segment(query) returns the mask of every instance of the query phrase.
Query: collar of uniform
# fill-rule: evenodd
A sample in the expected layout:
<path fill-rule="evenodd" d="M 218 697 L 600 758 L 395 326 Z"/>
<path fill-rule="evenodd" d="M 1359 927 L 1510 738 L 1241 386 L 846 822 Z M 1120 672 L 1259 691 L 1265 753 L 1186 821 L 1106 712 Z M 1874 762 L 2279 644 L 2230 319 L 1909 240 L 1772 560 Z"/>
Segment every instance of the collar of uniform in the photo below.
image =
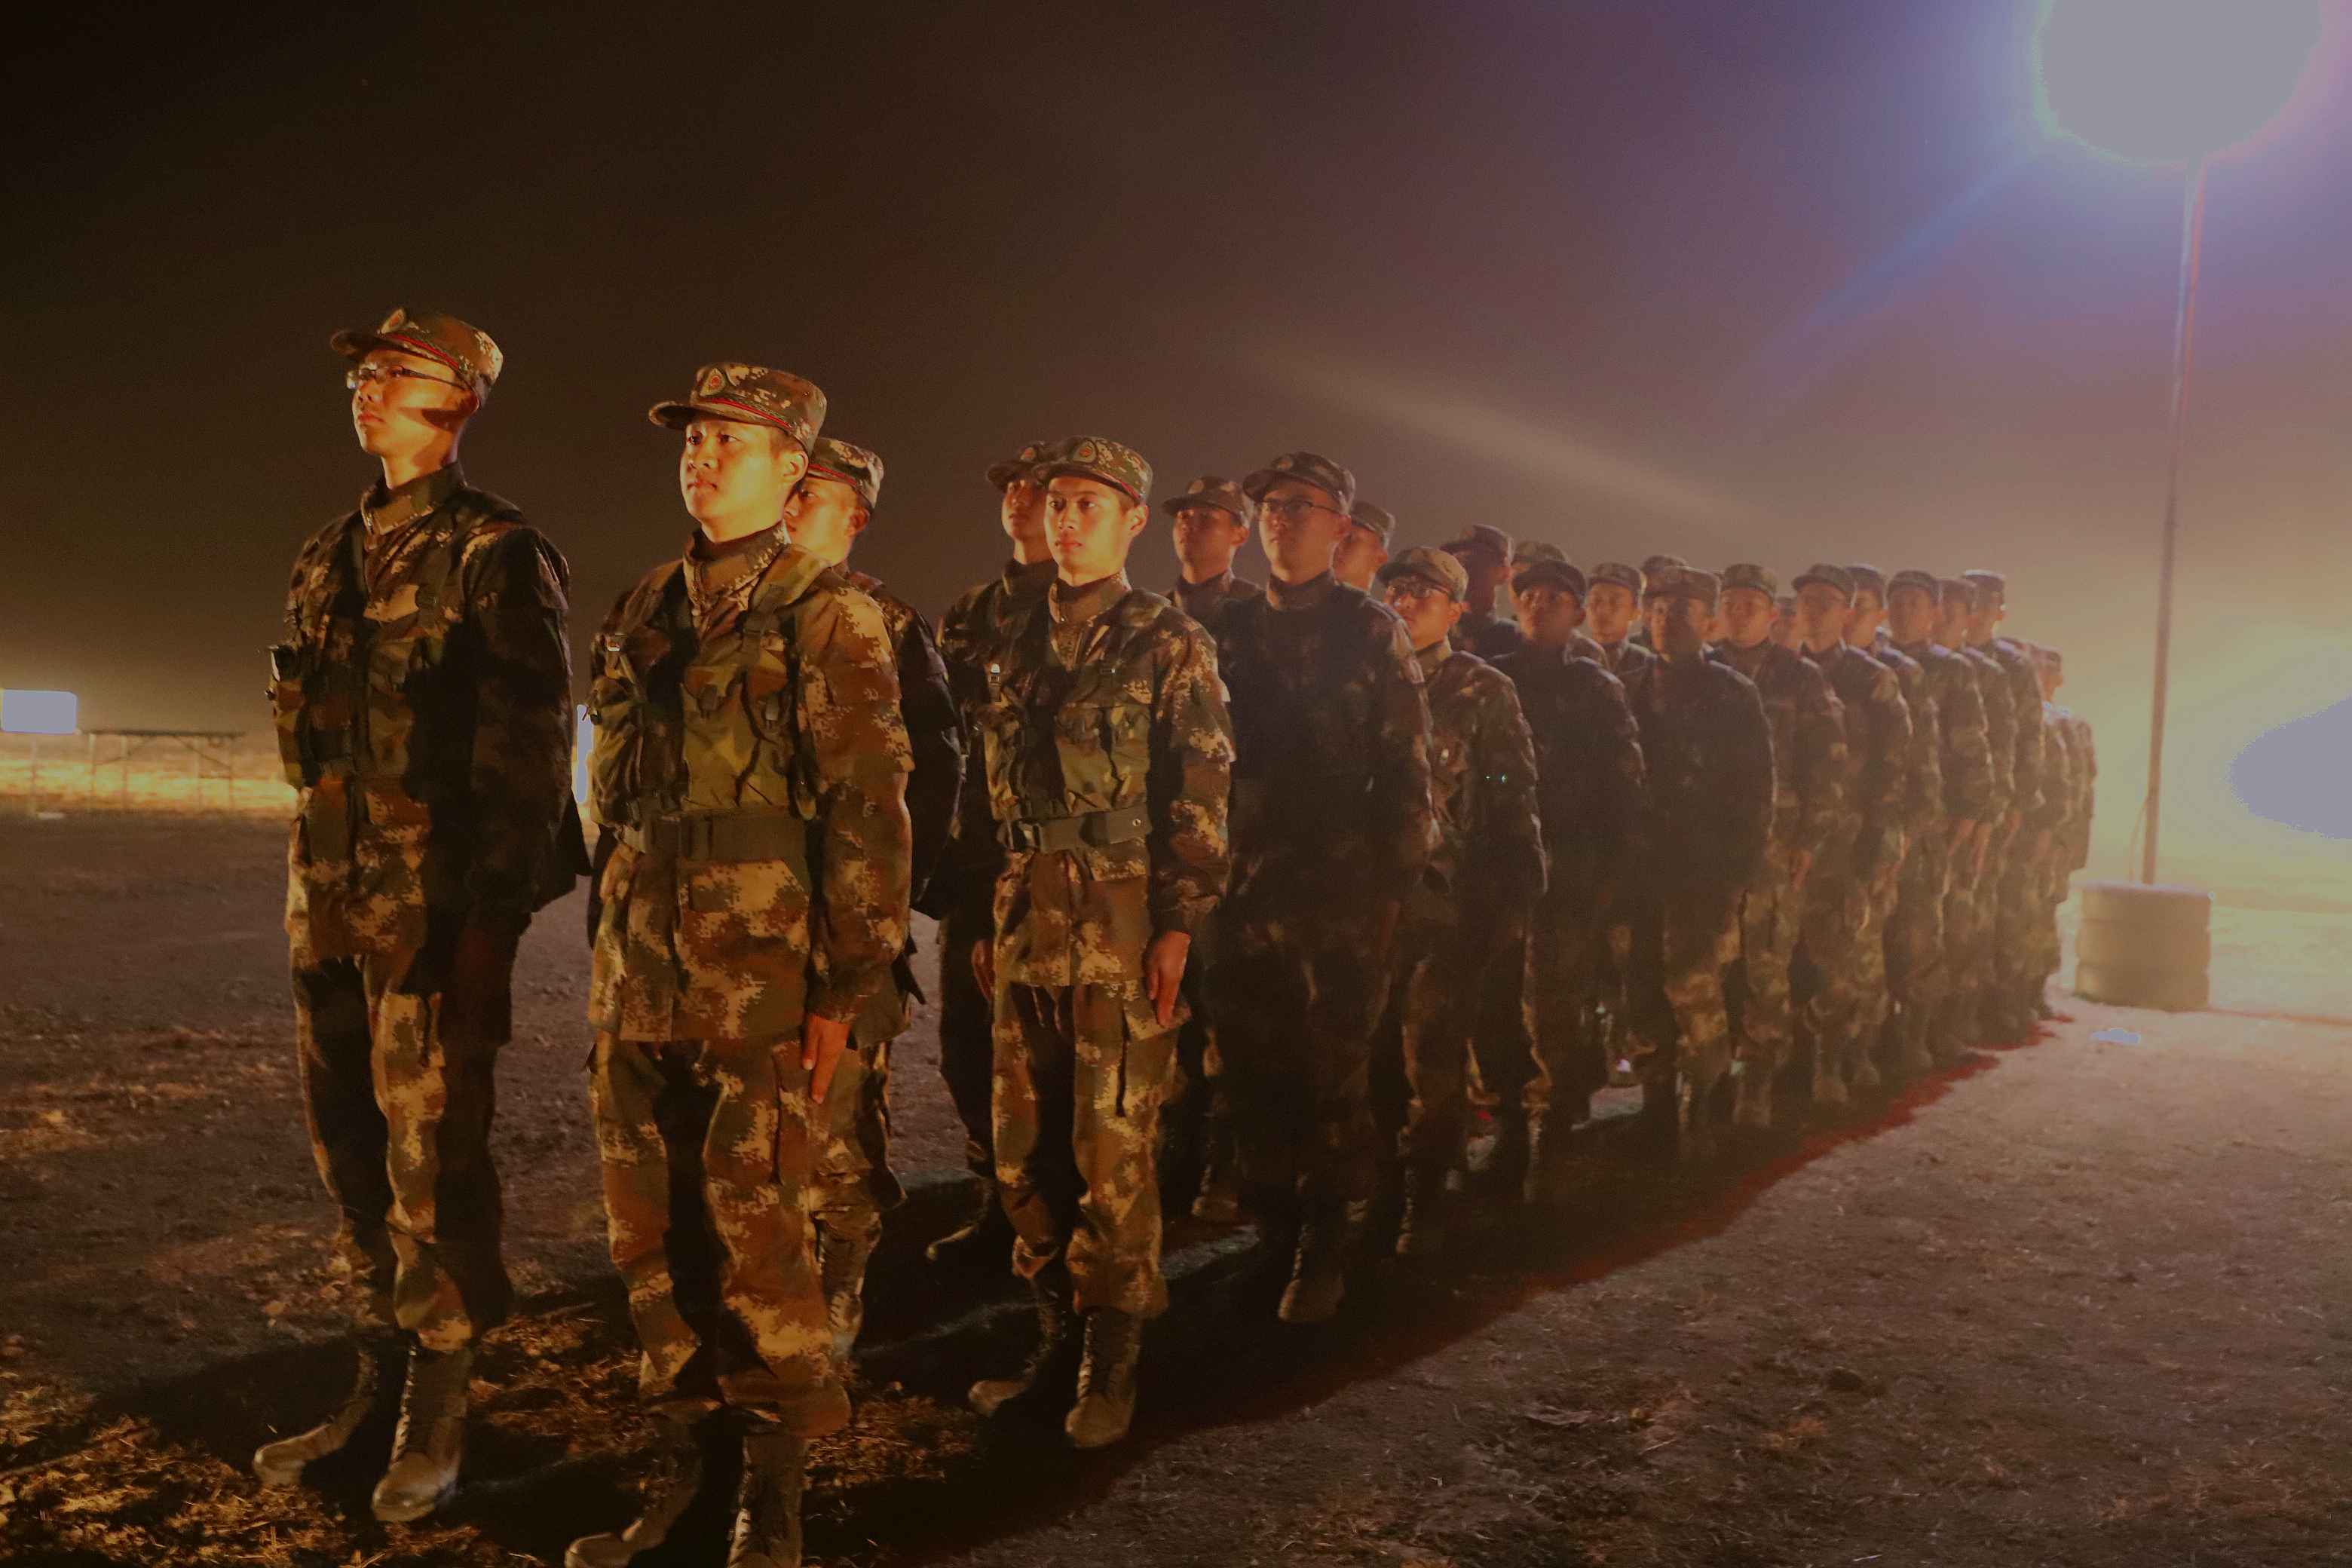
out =
<path fill-rule="evenodd" d="M 455 461 L 390 489 L 380 479 L 363 494 L 359 510 L 371 533 L 381 533 L 438 510 L 463 482 L 462 468 Z"/>
<path fill-rule="evenodd" d="M 1715 645 L 1724 661 L 1739 673 L 1753 680 L 1774 645 L 1767 638 L 1746 647 L 1726 642 Z"/>
<path fill-rule="evenodd" d="M 1052 617 L 1058 626 L 1088 622 L 1103 613 L 1129 591 L 1129 581 L 1123 570 L 1075 588 L 1056 579 L 1048 589 Z"/>
<path fill-rule="evenodd" d="M 1415 650 L 1414 657 L 1421 668 L 1424 680 L 1433 676 L 1453 654 L 1454 650 L 1449 638 L 1441 637 L 1436 642 L 1426 647 Z"/>
<path fill-rule="evenodd" d="M 1277 576 L 1270 578 L 1267 584 L 1267 597 L 1272 606 L 1277 610 L 1293 611 L 1313 608 L 1326 601 L 1334 590 L 1335 580 L 1331 573 L 1328 570 L 1297 584 L 1287 584 Z"/>
<path fill-rule="evenodd" d="M 788 543 L 781 521 L 768 529 L 728 542 L 713 542 L 698 530 L 689 539 L 682 558 L 688 599 L 698 621 L 706 616 L 710 607 L 746 584 L 771 565 Z"/>
<path fill-rule="evenodd" d="M 1014 559 L 1007 562 L 1001 573 L 1002 584 L 1008 592 L 1018 593 L 1024 589 L 1042 593 L 1055 580 L 1058 568 L 1049 556 L 1041 562 L 1025 563 Z"/>
<path fill-rule="evenodd" d="M 1230 589 L 1234 582 L 1234 574 L 1230 566 L 1216 574 L 1196 583 L 1184 578 L 1180 574 L 1171 596 L 1181 602 L 1205 596 L 1221 596 Z"/>
<path fill-rule="evenodd" d="M 1799 651 L 1802 657 L 1826 671 L 1848 654 L 1853 651 L 1842 640 L 1824 649 L 1817 652 L 1801 645 Z"/>

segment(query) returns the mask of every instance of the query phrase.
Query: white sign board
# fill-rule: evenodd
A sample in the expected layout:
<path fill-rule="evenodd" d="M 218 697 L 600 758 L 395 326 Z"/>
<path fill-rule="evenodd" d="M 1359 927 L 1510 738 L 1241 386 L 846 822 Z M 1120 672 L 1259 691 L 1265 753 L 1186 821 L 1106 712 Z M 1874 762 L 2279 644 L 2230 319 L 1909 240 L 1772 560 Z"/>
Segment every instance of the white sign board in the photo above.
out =
<path fill-rule="evenodd" d="M 66 735 L 75 733 L 78 726 L 78 700 L 75 694 L 65 691 L 0 689 L 0 732 L 32 735 Z"/>

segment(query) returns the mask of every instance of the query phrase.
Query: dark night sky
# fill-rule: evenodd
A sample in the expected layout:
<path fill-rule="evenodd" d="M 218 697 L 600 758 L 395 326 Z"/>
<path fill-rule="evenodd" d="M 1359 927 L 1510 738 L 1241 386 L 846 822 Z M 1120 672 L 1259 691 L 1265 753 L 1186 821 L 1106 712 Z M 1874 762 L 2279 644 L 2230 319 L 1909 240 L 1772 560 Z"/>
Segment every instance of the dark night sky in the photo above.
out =
<path fill-rule="evenodd" d="M 86 723 L 265 725 L 259 679 L 293 548 L 367 482 L 325 336 L 404 301 L 456 310 L 499 337 L 509 371 L 467 447 L 469 472 L 520 504 L 572 559 L 578 642 L 629 579 L 684 537 L 672 444 L 641 412 L 719 357 L 789 366 L 827 388 L 833 431 L 879 448 L 890 477 L 860 563 L 936 607 L 999 558 L 983 467 L 1024 438 L 1089 430 L 1139 446 L 1169 489 L 1302 445 L 1339 457 L 1418 541 L 1482 520 L 1556 540 L 1581 561 L 1672 548 L 1710 565 L 1738 558 L 2009 568 L 2017 630 L 2060 645 L 2104 742 L 2103 840 L 2119 846 L 2138 793 L 2180 177 L 2103 161 L 2036 128 L 2024 64 L 2031 0 L 1743 0 L 1434 6 L 1359 1 L 1281 7 L 950 6 L 568 8 L 542 19 L 434 6 L 51 21 L 13 41 L 0 110 L 8 139 L 7 422 L 0 437 L 0 684 L 79 689 Z M 2352 123 L 2334 37 L 2307 105 L 2267 146 L 2214 174 L 2188 486 L 2175 731 L 2185 832 L 2255 852 L 2226 787 L 2228 758 L 2252 735 L 2352 692 L 2342 624 L 2352 556 L 2338 522 L 2352 404 Z M 1155 587 L 1173 571 L 1163 531 L 1139 545 L 1138 579 Z"/>

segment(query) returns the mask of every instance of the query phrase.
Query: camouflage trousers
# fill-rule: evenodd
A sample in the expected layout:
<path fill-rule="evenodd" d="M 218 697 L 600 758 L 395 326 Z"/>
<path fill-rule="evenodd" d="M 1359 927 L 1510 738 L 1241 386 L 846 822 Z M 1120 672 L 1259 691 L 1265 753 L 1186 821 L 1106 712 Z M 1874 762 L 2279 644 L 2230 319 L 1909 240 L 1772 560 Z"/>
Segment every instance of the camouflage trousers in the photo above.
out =
<path fill-rule="evenodd" d="M 1879 898 L 1871 879 L 1832 872 L 1810 877 L 1805 890 L 1805 915 L 1797 963 L 1792 966 L 1792 983 L 1801 999 L 1799 1022 L 1800 1057 L 1810 1060 L 1813 1100 L 1827 1105 L 1843 1104 L 1853 1089 L 1874 1087 L 1878 1075 L 1868 1053 L 1864 1024 L 1874 970 L 1883 984 L 1883 927 L 1879 922 Z"/>
<path fill-rule="evenodd" d="M 1469 1102 L 1499 1117 L 1513 1118 L 1524 1113 L 1527 1094 L 1538 1070 L 1525 1006 L 1529 936 L 1525 921 L 1498 924 L 1467 944 L 1479 954 L 1480 973 L 1472 988 L 1477 998 L 1471 1035 Z"/>
<path fill-rule="evenodd" d="M 1394 1156 L 1408 1165 L 1454 1169 L 1463 1164 L 1468 1138 L 1471 1038 L 1481 1003 L 1476 963 L 1461 928 L 1449 918 L 1423 918 L 1401 931 L 1388 1006 L 1381 1023 L 1371 1070 L 1376 1119 L 1385 1145 L 1392 1139 Z"/>
<path fill-rule="evenodd" d="M 2033 847 L 2033 829 L 2022 829 L 2011 842 L 2003 866 L 1993 921 L 1991 965 L 1997 1022 L 2030 1026 L 2047 971 L 2042 967 L 2043 927 L 2051 916 L 2046 898 L 2050 849 Z"/>
<path fill-rule="evenodd" d="M 803 1436 L 821 1436 L 845 1424 L 847 1405 L 831 1359 L 831 1337 L 815 1252 L 816 1173 L 827 1129 L 809 1093 L 797 1038 L 639 1042 L 600 1032 L 591 1060 L 591 1095 L 612 1257 L 623 1279 L 641 1349 L 639 1388 L 646 1402 L 688 1416 L 720 1405 L 755 1411 Z"/>
<path fill-rule="evenodd" d="M 1729 1120 L 1734 1106 L 1736 1049 L 1726 998 L 1725 973 L 1740 959 L 1742 900 L 1736 893 L 1720 900 L 1672 899 L 1634 910 L 1629 962 L 1629 1004 L 1649 1054 L 1641 1065 L 1645 1118 L 1670 1126 L 1678 1140 L 1693 1144 L 1712 1135 Z M 1741 1077 L 1758 1070 L 1753 1065 L 1740 1064 Z"/>
<path fill-rule="evenodd" d="M 1276 888 L 1244 886 L 1222 914 L 1217 968 L 1208 978 L 1222 1078 L 1234 1123 L 1239 1175 L 1245 1185 L 1282 1190 L 1311 1203 L 1368 1199 L 1375 1184 L 1376 1129 L 1370 1103 L 1370 1068 L 1372 1041 L 1388 993 L 1389 958 L 1368 899 L 1334 902 L 1324 882 L 1299 877 Z"/>
<path fill-rule="evenodd" d="M 1894 1014 L 1890 1036 L 1892 1065 L 1906 1074 L 1917 1074 L 1931 1066 L 1937 1024 L 1949 985 L 1944 925 L 1952 858 L 1948 839 L 1938 830 L 1913 845 L 1905 857 L 1883 949 Z"/>
<path fill-rule="evenodd" d="M 1980 871 L 1977 868 L 1973 848 L 1954 857 L 1945 905 L 1946 984 L 1929 1048 L 1947 1061 L 1966 1052 L 1982 1042 L 1981 1019 L 1990 927 L 1984 895 L 1996 864 L 1989 855 Z"/>
<path fill-rule="evenodd" d="M 2059 924 L 2059 910 L 2071 893 L 2072 869 L 2065 864 L 2063 852 L 2053 852 L 2048 858 L 2041 914 L 2036 926 L 2035 999 L 2061 967 L 2063 961 L 2063 942 Z"/>
<path fill-rule="evenodd" d="M 977 944 L 994 939 L 994 918 L 991 896 L 962 900 L 951 906 L 939 922 L 940 1071 L 959 1121 L 965 1131 L 966 1167 L 984 1181 L 993 1180 L 992 1124 L 993 1031 L 992 1000 L 972 972 L 971 954 Z"/>
<path fill-rule="evenodd" d="M 358 1312 L 363 1326 L 409 1330 L 427 1350 L 450 1351 L 467 1345 L 507 1317 L 513 1292 L 501 1258 L 501 1194 L 488 1142 L 494 1112 L 497 1041 L 458 1039 L 444 1026 L 438 945 L 428 943 L 425 952 L 406 959 L 367 956 L 321 960 L 293 972 L 299 1077 L 314 1161 L 338 1213 L 336 1252 L 358 1288 Z"/>
<path fill-rule="evenodd" d="M 1767 850 L 1763 868 L 1738 904 L 1737 914 L 1738 994 L 1738 1053 L 1742 1064 L 1743 1116 L 1753 1122 L 1769 1122 L 1772 1080 L 1794 1052 L 1794 1017 L 1791 989 L 1791 966 L 1802 927 L 1805 906 L 1803 891 L 1796 885 L 1792 852 L 1777 843 Z"/>
<path fill-rule="evenodd" d="M 1524 1090 L 1524 1103 L 1531 1119 L 1557 1111 L 1564 1117 L 1563 1126 L 1589 1119 L 1591 1097 L 1608 1083 L 1609 1065 L 1596 1012 L 1605 958 L 1604 911 L 1594 904 L 1588 887 L 1570 886 L 1539 904 L 1530 926 L 1525 973 L 1525 1016 L 1537 1069 Z"/>
<path fill-rule="evenodd" d="M 1077 1309 L 1109 1308 L 1147 1319 L 1165 1312 L 1169 1298 L 1160 1259 L 1162 1220 L 1157 1166 L 1159 1117 L 1172 1072 L 1177 1030 L 1159 1025 L 1139 981 L 1047 987 L 1000 981 L 996 998 L 993 1135 L 996 1181 L 1015 1235 L 1012 1258 L 1016 1275 L 1033 1279 L 1058 1259 L 1066 1263 Z"/>
<path fill-rule="evenodd" d="M 891 1037 L 868 1033 L 862 1025 L 838 1063 L 823 1108 L 824 1122 L 814 1178 L 813 1215 L 819 1230 L 819 1247 L 841 1243 L 869 1250 L 879 1239 L 882 1215 L 904 1201 L 904 1191 L 888 1164 L 889 1129 L 887 1098 Z"/>

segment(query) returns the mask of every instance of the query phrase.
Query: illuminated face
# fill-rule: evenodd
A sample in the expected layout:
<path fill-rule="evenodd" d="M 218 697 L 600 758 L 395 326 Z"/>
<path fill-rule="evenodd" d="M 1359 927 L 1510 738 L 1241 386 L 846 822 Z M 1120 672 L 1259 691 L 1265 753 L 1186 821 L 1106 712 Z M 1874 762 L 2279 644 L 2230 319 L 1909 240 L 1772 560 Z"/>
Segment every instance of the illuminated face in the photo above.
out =
<path fill-rule="evenodd" d="M 1946 592 L 1939 606 L 1937 622 L 1938 633 L 1937 640 L 1948 647 L 1958 648 L 1967 644 L 1972 612 L 1969 604 L 1953 592 Z"/>
<path fill-rule="evenodd" d="M 430 357 L 378 348 L 347 373 L 352 422 L 362 449 L 377 458 L 408 459 L 451 437 L 461 429 L 477 406 L 474 395 L 446 363 Z"/>
<path fill-rule="evenodd" d="M 1008 482 L 1001 495 L 1000 520 L 1004 532 L 1015 547 L 1034 551 L 1043 543 L 1045 532 L 1045 489 L 1034 477 L 1024 476 Z"/>
<path fill-rule="evenodd" d="M 1906 647 L 1916 647 L 1934 638 L 1937 632 L 1937 607 L 1935 597 L 1916 585 L 1904 585 L 1894 590 L 1887 606 L 1888 627 L 1894 641 Z"/>
<path fill-rule="evenodd" d="M 840 480 L 812 477 L 804 479 L 785 510 L 784 521 L 791 542 L 832 565 L 840 565 L 847 560 L 856 538 L 870 519 L 866 509 L 856 488 Z"/>
<path fill-rule="evenodd" d="M 1513 598 L 1518 624 L 1529 642 L 1538 647 L 1554 650 L 1567 647 L 1573 633 L 1585 618 L 1582 604 L 1570 588 L 1554 582 L 1538 580 L 1515 591 Z"/>
<path fill-rule="evenodd" d="M 1866 647 L 1874 643 L 1878 630 L 1886 618 L 1886 607 L 1879 593 L 1870 587 L 1858 587 L 1850 608 L 1843 637 L 1850 646 Z"/>
<path fill-rule="evenodd" d="M 1418 575 L 1395 576 L 1381 591 L 1383 601 L 1402 621 L 1412 645 L 1416 651 L 1430 647 L 1449 635 L 1467 607 L 1437 585 Z"/>
<path fill-rule="evenodd" d="M 1639 606 L 1633 591 L 1618 583 L 1602 583 L 1592 585 L 1585 606 L 1592 636 L 1604 645 L 1613 647 L 1625 637 L 1639 614 Z"/>
<path fill-rule="evenodd" d="M 1389 552 L 1373 531 L 1351 521 L 1336 546 L 1332 567 L 1334 575 L 1339 581 L 1368 591 L 1371 589 L 1377 572 L 1389 560 Z"/>
<path fill-rule="evenodd" d="M 1675 595 L 1654 602 L 1663 612 L 1654 618 L 1654 632 L 1657 638 L 1658 650 L 1667 657 L 1678 658 L 1697 655 L 1703 650 L 1711 613 L 1702 600 Z"/>
<path fill-rule="evenodd" d="M 1807 584 L 1798 592 L 1794 621 L 1798 637 L 1805 647 L 1819 652 L 1843 643 L 1849 610 L 1848 597 L 1831 584 L 1816 582 Z"/>
<path fill-rule="evenodd" d="M 1249 531 L 1240 519 L 1222 508 L 1207 505 L 1180 507 L 1175 515 L 1171 532 L 1174 550 L 1189 581 L 1207 581 L 1230 569 L 1234 558 Z"/>
<path fill-rule="evenodd" d="M 1260 500 L 1259 526 L 1261 543 L 1277 577 L 1287 583 L 1304 583 L 1331 569 L 1339 541 L 1353 523 L 1333 502 L 1335 498 L 1318 487 L 1296 479 L 1284 479 L 1273 485 Z"/>
<path fill-rule="evenodd" d="M 796 444 L 771 426 L 744 421 L 705 416 L 693 419 L 686 427 L 679 466 L 679 484 L 686 509 L 714 541 L 741 537 L 779 523 L 793 487 L 806 470 L 807 458 Z"/>
<path fill-rule="evenodd" d="M 1759 590 L 1748 587 L 1736 587 L 1724 590 L 1719 597 L 1723 640 L 1734 647 L 1750 649 L 1767 639 L 1776 609 L 1772 598 Z"/>
<path fill-rule="evenodd" d="M 1108 483 L 1072 474 L 1055 475 L 1046 487 L 1045 506 L 1046 542 L 1063 582 L 1075 587 L 1095 583 L 1121 570 L 1132 542 L 1149 522 L 1149 509 Z"/>

